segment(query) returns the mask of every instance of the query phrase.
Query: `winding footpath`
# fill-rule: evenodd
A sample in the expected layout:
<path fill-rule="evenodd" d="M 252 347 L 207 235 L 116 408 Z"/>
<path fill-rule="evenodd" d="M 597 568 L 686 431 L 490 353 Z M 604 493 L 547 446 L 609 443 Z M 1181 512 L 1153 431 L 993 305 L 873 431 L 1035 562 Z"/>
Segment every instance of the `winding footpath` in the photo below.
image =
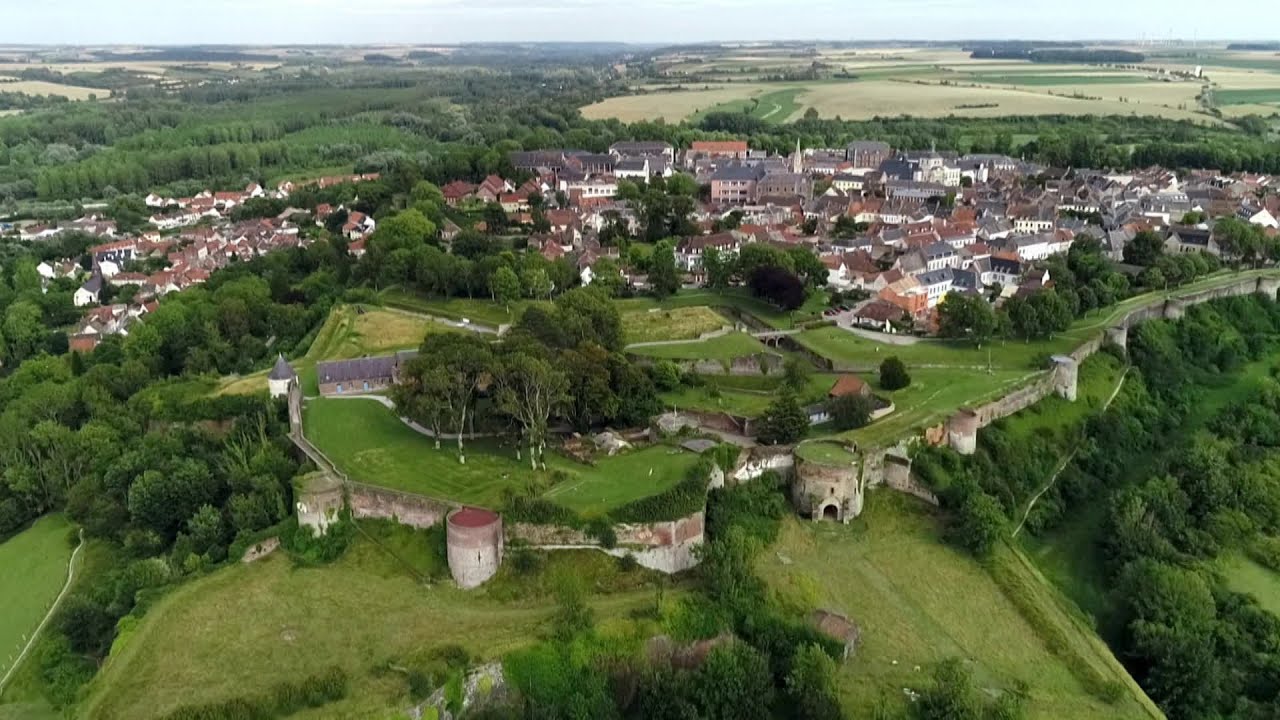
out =
<path fill-rule="evenodd" d="M 1077 446 L 1057 467 L 1045 486 L 1032 497 L 1018 525 L 1012 535 L 1015 539 L 1024 526 L 1030 514 L 1037 502 L 1054 484 L 1059 476 L 1078 453 L 1081 445 Z M 1131 367 L 1126 367 L 1115 387 L 1103 406 L 1101 412 L 1106 412 L 1122 388 Z"/>
<path fill-rule="evenodd" d="M 76 562 L 84 546 L 84 532 L 82 527 L 79 532 L 79 541 L 68 563 L 67 577 L 62 588 L 50 608 L 8 670 L 0 681 L 0 692 L 2 692 L 13 675 L 21 665 L 43 630 L 49 622 L 70 589 L 75 578 Z"/>

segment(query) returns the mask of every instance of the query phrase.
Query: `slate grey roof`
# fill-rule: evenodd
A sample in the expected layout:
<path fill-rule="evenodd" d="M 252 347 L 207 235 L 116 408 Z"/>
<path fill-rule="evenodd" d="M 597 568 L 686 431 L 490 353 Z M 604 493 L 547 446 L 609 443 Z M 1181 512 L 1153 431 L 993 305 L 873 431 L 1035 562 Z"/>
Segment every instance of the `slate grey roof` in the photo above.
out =
<path fill-rule="evenodd" d="M 294 370 L 284 358 L 282 354 L 278 354 L 277 361 L 267 377 L 271 380 L 288 380 L 293 378 L 297 375 Z"/>
<path fill-rule="evenodd" d="M 372 379 L 388 379 L 394 377 L 397 360 L 395 356 L 381 356 L 329 362 L 322 362 L 317 364 L 317 370 L 318 382 L 322 384 Z"/>
<path fill-rule="evenodd" d="M 751 180 L 758 180 L 763 177 L 765 173 L 762 167 L 756 166 L 727 165 L 717 169 L 712 176 L 712 180 L 718 181 Z"/>

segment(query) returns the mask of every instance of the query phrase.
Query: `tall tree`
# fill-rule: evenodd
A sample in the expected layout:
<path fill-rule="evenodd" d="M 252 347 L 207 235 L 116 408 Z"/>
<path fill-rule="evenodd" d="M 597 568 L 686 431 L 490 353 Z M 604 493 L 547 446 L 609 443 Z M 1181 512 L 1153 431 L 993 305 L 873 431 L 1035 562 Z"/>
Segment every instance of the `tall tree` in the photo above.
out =
<path fill-rule="evenodd" d="M 508 351 L 499 363 L 493 376 L 495 401 L 499 409 L 516 421 L 528 446 L 531 468 L 536 470 L 540 463 L 545 467 L 544 458 L 549 418 L 569 401 L 569 385 L 566 376 L 545 359 L 522 351 Z"/>
<path fill-rule="evenodd" d="M 980 346 L 992 336 L 997 326 L 996 319 L 990 305 L 981 297 L 952 292 L 947 294 L 937 308 L 939 328 L 939 335 L 946 338 L 967 339 Z"/>
<path fill-rule="evenodd" d="M 669 240 L 664 240 L 658 243 L 649 259 L 649 271 L 648 278 L 651 290 L 656 297 L 664 298 L 674 294 L 679 290 L 680 281 L 676 266 L 673 246 Z"/>

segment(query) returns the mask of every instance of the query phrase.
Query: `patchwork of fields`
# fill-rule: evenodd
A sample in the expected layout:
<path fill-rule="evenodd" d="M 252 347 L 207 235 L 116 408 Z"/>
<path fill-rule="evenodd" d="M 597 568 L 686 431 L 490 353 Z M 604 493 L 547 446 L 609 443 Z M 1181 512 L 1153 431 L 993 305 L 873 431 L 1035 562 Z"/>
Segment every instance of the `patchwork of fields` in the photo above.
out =
<path fill-rule="evenodd" d="M 1091 114 L 1148 115 L 1210 123 L 1217 122 L 1199 98 L 1207 87 L 1211 104 L 1228 116 L 1280 112 L 1280 58 L 1264 53 L 1234 53 L 1207 51 L 1196 56 L 1152 57 L 1138 67 L 1078 64 L 1044 64 L 1006 60 L 977 60 L 958 50 L 903 48 L 879 52 L 820 49 L 812 57 L 793 57 L 785 50 L 758 49 L 699 54 L 677 54 L 664 58 L 665 80 L 637 86 L 635 94 L 606 99 L 581 109 L 587 118 L 695 120 L 710 112 L 743 112 L 771 124 L 797 120 L 810 108 L 823 116 L 857 120 L 904 115 L 931 117 L 954 115 L 980 117 L 1051 114 L 1080 115 Z M 820 80 L 778 80 L 806 69 L 812 63 L 821 63 L 831 73 Z M 1191 77 L 1198 66 L 1204 69 L 1202 78 Z"/>

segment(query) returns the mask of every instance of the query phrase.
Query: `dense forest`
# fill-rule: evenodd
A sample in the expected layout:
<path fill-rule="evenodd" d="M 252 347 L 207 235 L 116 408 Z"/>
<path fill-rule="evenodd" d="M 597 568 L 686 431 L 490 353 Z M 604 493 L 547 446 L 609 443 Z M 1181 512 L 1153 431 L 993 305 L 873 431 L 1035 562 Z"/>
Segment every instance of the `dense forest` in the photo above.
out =
<path fill-rule="evenodd" d="M 1182 321 L 1148 321 L 1129 333 L 1128 352 L 1114 347 L 1109 351 L 1132 364 L 1112 408 L 1056 433 L 1016 433 L 1017 417 L 982 430 L 978 455 L 963 459 L 947 450 L 922 454 L 920 471 L 942 491 L 951 516 L 950 538 L 976 553 L 985 554 L 1021 516 L 1027 501 L 1054 472 L 1062 457 L 1071 460 L 1027 518 L 1027 531 L 1048 533 L 1092 506 L 1105 515 L 1094 541 L 1102 565 L 1105 605 L 1093 608 L 1100 630 L 1145 689 L 1174 720 L 1202 718 L 1270 718 L 1280 707 L 1280 619 L 1225 585 L 1216 560 L 1240 552 L 1273 569 L 1280 568 L 1280 486 L 1276 475 L 1280 426 L 1280 367 L 1271 360 L 1280 344 L 1280 304 L 1252 296 L 1221 300 L 1191 308 Z"/>

